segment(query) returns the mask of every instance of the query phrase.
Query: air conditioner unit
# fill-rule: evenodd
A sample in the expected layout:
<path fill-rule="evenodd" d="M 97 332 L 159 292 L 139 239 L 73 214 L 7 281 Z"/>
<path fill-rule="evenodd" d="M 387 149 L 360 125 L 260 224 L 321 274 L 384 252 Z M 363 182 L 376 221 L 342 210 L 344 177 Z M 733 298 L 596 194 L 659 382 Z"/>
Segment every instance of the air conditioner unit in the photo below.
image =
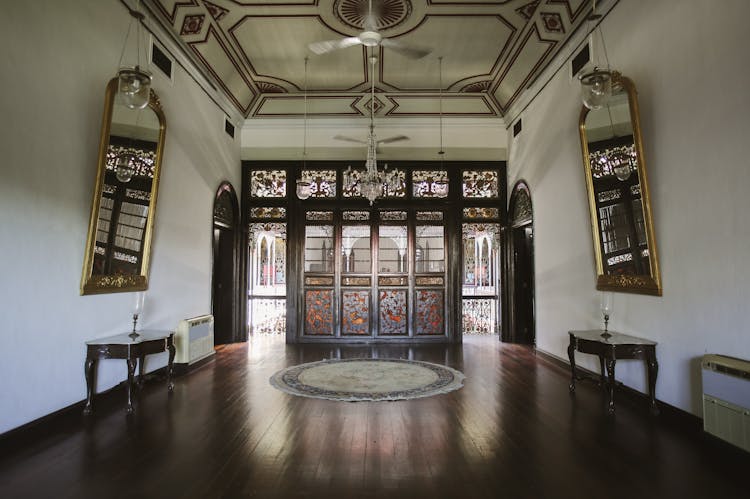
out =
<path fill-rule="evenodd" d="M 175 337 L 175 346 L 176 350 L 175 363 L 189 365 L 206 358 L 214 354 L 214 319 L 213 315 L 204 315 L 197 317 L 191 318 L 180 321 L 176 330 Z"/>
<path fill-rule="evenodd" d="M 743 360 L 725 356 L 710 354 L 702 357 L 703 409 L 704 430 L 713 435 L 750 452 L 750 361 Z"/>

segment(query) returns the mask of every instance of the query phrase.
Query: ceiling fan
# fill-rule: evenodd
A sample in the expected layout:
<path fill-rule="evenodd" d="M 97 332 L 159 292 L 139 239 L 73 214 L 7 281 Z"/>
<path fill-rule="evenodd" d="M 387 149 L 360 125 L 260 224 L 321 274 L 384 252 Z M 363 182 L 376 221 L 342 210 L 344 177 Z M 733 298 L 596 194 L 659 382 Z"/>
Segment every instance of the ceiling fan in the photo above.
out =
<path fill-rule="evenodd" d="M 355 37 L 348 37 L 336 40 L 329 40 L 310 43 L 308 46 L 311 51 L 319 55 L 356 45 L 362 45 L 366 47 L 374 47 L 381 46 L 390 49 L 407 57 L 417 59 L 424 57 L 432 51 L 432 49 L 421 47 L 405 45 L 390 38 L 384 38 L 377 30 L 377 20 L 372 11 L 372 0 L 368 0 L 368 13 L 364 20 L 364 30 Z"/>
<path fill-rule="evenodd" d="M 380 152 L 379 146 L 382 144 L 387 144 L 407 140 L 410 138 L 404 135 L 398 135 L 384 139 L 376 140 L 374 130 L 374 121 L 375 103 L 374 84 L 375 64 L 377 64 L 378 58 L 372 54 L 369 58 L 372 68 L 372 82 L 371 91 L 369 132 L 367 140 L 358 139 L 341 135 L 335 135 L 332 139 L 368 145 L 368 155 L 371 150 L 373 154 Z"/>

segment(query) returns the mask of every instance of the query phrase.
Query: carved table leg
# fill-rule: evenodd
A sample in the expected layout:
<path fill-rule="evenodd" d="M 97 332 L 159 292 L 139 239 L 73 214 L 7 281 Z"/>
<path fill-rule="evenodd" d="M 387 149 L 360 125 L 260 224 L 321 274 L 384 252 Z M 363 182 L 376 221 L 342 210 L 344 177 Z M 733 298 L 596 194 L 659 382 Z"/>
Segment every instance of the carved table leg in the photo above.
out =
<path fill-rule="evenodd" d="M 647 352 L 648 379 L 650 400 L 651 405 L 650 410 L 652 415 L 657 416 L 659 413 L 659 409 L 656 403 L 655 392 L 656 381 L 658 373 L 658 363 L 656 359 L 655 352 Z"/>
<path fill-rule="evenodd" d="M 599 355 L 600 368 L 601 378 L 601 386 L 606 387 L 606 375 L 604 361 L 604 357 L 601 355 Z"/>
<path fill-rule="evenodd" d="M 608 413 L 613 415 L 615 411 L 614 400 L 615 374 L 615 366 L 616 360 L 613 356 L 613 358 L 607 358 L 606 361 L 607 374 L 608 378 L 607 382 L 608 396 Z"/>
<path fill-rule="evenodd" d="M 132 359 L 126 359 L 128 370 L 128 376 L 126 384 L 127 386 L 127 413 L 131 415 L 134 411 L 132 401 L 132 391 L 133 379 L 137 362 L 137 357 Z"/>
<path fill-rule="evenodd" d="M 94 357 L 87 357 L 85 364 L 85 375 L 87 387 L 87 395 L 83 413 L 85 415 L 89 415 L 93 412 L 92 403 L 94 391 L 94 376 L 97 359 Z"/>
<path fill-rule="evenodd" d="M 574 358 L 575 347 L 573 338 L 571 338 L 570 343 L 567 349 L 568 354 L 570 363 L 571 371 L 571 381 L 569 387 L 570 393 L 575 392 L 575 382 L 576 378 L 575 373 L 576 366 L 575 365 L 575 356 Z"/>
<path fill-rule="evenodd" d="M 168 390 L 170 393 L 173 392 L 174 386 L 172 379 L 173 377 L 173 362 L 175 357 L 176 351 L 174 344 L 171 343 L 168 345 L 169 355 L 167 371 Z"/>

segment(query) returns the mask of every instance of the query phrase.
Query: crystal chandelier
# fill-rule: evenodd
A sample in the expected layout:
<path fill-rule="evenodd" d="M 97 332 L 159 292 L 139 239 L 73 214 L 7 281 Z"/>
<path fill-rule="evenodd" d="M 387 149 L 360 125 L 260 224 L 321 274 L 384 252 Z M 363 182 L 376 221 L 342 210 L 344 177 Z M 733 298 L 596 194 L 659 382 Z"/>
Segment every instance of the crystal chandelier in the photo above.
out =
<path fill-rule="evenodd" d="M 379 171 L 377 167 L 377 142 L 374 127 L 375 99 L 374 82 L 376 58 L 371 52 L 370 60 L 372 67 L 371 77 L 372 81 L 371 92 L 369 133 L 367 143 L 367 154 L 364 174 L 356 181 L 349 168 L 345 174 L 344 188 L 353 189 L 353 183 L 358 183 L 360 194 L 368 200 L 371 206 L 379 197 L 388 196 L 388 192 L 395 192 L 401 188 L 401 180 L 395 171 L 388 172 L 386 163 L 384 171 Z"/>

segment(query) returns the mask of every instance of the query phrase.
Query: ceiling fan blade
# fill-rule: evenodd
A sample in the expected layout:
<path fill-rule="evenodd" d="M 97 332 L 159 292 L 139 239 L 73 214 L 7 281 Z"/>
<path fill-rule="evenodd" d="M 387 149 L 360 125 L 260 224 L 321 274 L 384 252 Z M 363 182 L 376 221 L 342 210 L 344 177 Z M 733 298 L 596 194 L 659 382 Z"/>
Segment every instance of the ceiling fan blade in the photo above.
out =
<path fill-rule="evenodd" d="M 410 140 L 410 138 L 404 135 L 398 135 L 400 136 L 396 136 L 376 141 L 380 144 L 385 144 L 397 142 L 406 140 Z"/>
<path fill-rule="evenodd" d="M 343 39 L 322 41 L 310 43 L 308 47 L 311 51 L 318 55 L 321 55 L 335 50 L 349 47 L 354 45 L 361 44 L 361 43 L 358 37 L 348 37 Z"/>
<path fill-rule="evenodd" d="M 349 137 L 340 135 L 337 135 L 333 137 L 333 139 L 338 140 L 357 143 L 362 144 L 367 144 L 367 142 L 362 140 Z"/>
<path fill-rule="evenodd" d="M 388 48 L 409 58 L 418 59 L 423 57 L 431 53 L 432 49 L 423 47 L 405 45 L 392 39 L 385 38 L 380 41 L 381 46 Z"/>

